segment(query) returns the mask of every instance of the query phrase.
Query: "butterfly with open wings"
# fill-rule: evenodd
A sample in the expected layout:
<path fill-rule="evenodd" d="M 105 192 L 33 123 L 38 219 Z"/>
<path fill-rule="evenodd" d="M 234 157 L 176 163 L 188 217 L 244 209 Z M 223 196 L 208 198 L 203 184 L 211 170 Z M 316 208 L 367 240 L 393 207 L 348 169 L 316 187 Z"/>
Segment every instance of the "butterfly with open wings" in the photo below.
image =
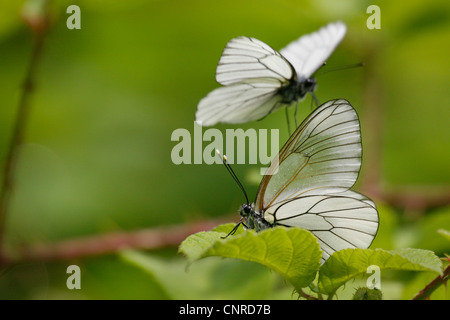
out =
<path fill-rule="evenodd" d="M 260 40 L 249 37 L 237 37 L 228 42 L 221 56 L 216 72 L 216 81 L 224 86 L 214 90 L 199 102 L 196 114 L 196 121 L 204 126 L 209 126 L 219 123 L 241 123 L 256 120 L 263 118 L 275 110 L 301 100 L 309 93 L 313 94 L 316 87 L 316 81 L 312 76 L 324 63 L 344 37 L 346 32 L 346 25 L 341 22 L 334 22 L 327 25 L 315 32 L 305 35 L 294 41 L 278 52 Z"/>

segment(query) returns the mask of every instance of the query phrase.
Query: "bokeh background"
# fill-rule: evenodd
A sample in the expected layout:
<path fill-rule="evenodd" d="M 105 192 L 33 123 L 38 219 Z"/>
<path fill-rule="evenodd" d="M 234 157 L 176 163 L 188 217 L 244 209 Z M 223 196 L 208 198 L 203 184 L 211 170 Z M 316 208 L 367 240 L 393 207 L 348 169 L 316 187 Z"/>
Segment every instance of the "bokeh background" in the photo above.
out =
<path fill-rule="evenodd" d="M 342 20 L 348 25 L 347 35 L 322 70 L 365 62 L 365 67 L 332 72 L 319 76 L 316 95 L 321 102 L 336 98 L 348 99 L 360 114 L 364 146 L 363 167 L 355 189 L 374 199 L 379 208 L 381 224 L 372 248 L 416 247 L 435 251 L 440 256 L 450 252 L 450 242 L 437 229 L 450 230 L 450 92 L 449 88 L 450 6 L 449 1 L 375 1 L 381 10 L 381 30 L 368 30 L 366 9 L 373 1 L 228 0 L 224 1 L 189 0 L 71 1 L 50 1 L 51 24 L 36 74 L 36 87 L 31 99 L 31 110 L 17 167 L 14 193 L 6 219 L 5 244 L 11 254 L 35 244 L 52 244 L 88 236 L 101 236 L 116 232 L 188 225 L 221 217 L 231 222 L 239 218 L 237 209 L 245 199 L 222 165 L 174 165 L 171 160 L 171 150 L 178 143 L 170 140 L 174 129 L 185 128 L 192 133 L 197 102 L 218 85 L 215 81 L 216 64 L 227 41 L 239 35 L 253 36 L 278 49 L 302 35 L 316 30 L 331 21 Z M 0 299 L 291 299 L 292 288 L 275 274 L 253 263 L 210 258 L 193 264 L 186 271 L 186 262 L 173 245 L 154 250 L 124 251 L 110 254 L 53 261 L 43 258 L 23 261 L 2 267 L 0 277 Z M 0 0 L 0 155 L 5 158 L 33 44 L 32 33 L 21 17 L 24 4 L 37 1 Z M 436 275 L 386 272 L 382 277 L 382 289 L 387 299 L 409 299 Z M 223 133 L 226 128 L 280 128 L 280 147 L 288 137 L 284 112 L 279 111 L 261 121 L 238 125 L 216 125 Z M 259 185 L 258 165 L 233 165 L 252 199 Z M 81 290 L 68 290 L 66 268 L 72 263 L 81 267 Z M 66 8 L 73 3 L 81 8 L 81 30 L 68 30 Z M 300 106 L 302 118 L 311 111 L 309 96 Z M 339 297 L 344 298 L 355 290 L 347 285 Z M 433 298 L 449 298 L 443 288 Z"/>

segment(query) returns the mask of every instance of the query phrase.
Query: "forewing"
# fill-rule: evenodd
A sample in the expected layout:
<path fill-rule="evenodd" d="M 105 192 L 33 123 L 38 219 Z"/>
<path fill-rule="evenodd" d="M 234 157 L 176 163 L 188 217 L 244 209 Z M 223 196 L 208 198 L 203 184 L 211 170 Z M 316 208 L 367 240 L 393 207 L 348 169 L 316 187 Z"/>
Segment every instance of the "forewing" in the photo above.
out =
<path fill-rule="evenodd" d="M 375 204 L 365 196 L 349 190 L 341 193 L 325 195 L 314 195 L 288 200 L 282 203 L 269 208 L 264 212 L 264 218 L 271 223 L 288 227 L 298 227 L 306 229 L 310 231 L 316 236 L 323 251 L 323 260 L 326 260 L 333 252 L 348 248 L 360 248 L 364 249 L 369 247 L 377 233 L 379 221 L 378 214 Z"/>
<path fill-rule="evenodd" d="M 219 122 L 226 123 L 241 123 L 260 119 L 279 107 L 283 106 L 281 103 L 282 98 L 277 92 L 281 84 L 279 80 L 268 78 L 263 79 L 251 80 L 215 89 L 199 102 L 196 114 L 196 121 L 202 125 L 207 126 L 213 125 Z"/>
<path fill-rule="evenodd" d="M 321 67 L 344 37 L 346 32 L 346 25 L 341 22 L 335 22 L 327 25 L 315 32 L 303 36 L 287 45 L 287 46 L 279 51 L 292 65 L 295 69 L 299 80 L 312 77 L 310 76 Z"/>
<path fill-rule="evenodd" d="M 229 41 L 226 46 L 219 61 L 216 73 L 216 81 L 223 85 L 227 85 L 251 79 L 264 78 L 271 78 L 276 79 L 281 82 L 285 83 L 295 76 L 295 71 L 288 61 L 275 50 L 263 42 L 257 39 L 249 37 L 238 37 Z"/>
<path fill-rule="evenodd" d="M 359 120 L 356 112 L 348 101 L 340 99 L 328 101 L 316 109 L 295 131 L 280 151 L 279 155 L 273 161 L 262 181 L 258 191 L 254 207 L 259 211 L 290 199 L 312 194 L 317 195 L 334 193 L 346 191 L 354 185 L 358 176 L 361 164 L 362 148 Z"/>

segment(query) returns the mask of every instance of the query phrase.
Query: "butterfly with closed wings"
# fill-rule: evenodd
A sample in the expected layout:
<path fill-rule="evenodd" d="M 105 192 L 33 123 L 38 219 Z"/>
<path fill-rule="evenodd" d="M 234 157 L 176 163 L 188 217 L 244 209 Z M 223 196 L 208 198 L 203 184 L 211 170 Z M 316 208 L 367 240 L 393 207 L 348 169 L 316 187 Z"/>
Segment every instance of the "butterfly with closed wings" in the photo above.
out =
<path fill-rule="evenodd" d="M 278 52 L 260 40 L 249 37 L 237 37 L 228 42 L 221 56 L 216 72 L 216 79 L 218 83 L 224 85 L 211 92 L 199 102 L 196 114 L 196 122 L 207 127 L 219 123 L 242 123 L 263 118 L 275 110 L 284 106 L 289 107 L 292 103 L 301 101 L 309 91 L 313 96 L 316 85 L 316 81 L 312 76 L 324 63 L 344 37 L 346 32 L 346 25 L 340 21 L 326 25 L 316 32 L 302 36 Z"/>
<path fill-rule="evenodd" d="M 290 137 L 270 166 L 259 187 L 255 202 L 250 204 L 246 193 L 236 176 L 232 173 L 245 195 L 247 202 L 240 207 L 241 220 L 230 233 L 231 235 L 241 223 L 246 227 L 258 231 L 276 226 L 299 227 L 311 231 L 317 238 L 323 252 L 322 263 L 334 252 L 346 248 L 369 248 L 378 230 L 378 214 L 375 203 L 362 194 L 349 190 L 355 183 L 360 171 L 362 155 L 361 133 L 358 116 L 354 108 L 345 99 L 327 101 L 309 115 Z M 228 170 L 233 172 L 224 158 Z"/>

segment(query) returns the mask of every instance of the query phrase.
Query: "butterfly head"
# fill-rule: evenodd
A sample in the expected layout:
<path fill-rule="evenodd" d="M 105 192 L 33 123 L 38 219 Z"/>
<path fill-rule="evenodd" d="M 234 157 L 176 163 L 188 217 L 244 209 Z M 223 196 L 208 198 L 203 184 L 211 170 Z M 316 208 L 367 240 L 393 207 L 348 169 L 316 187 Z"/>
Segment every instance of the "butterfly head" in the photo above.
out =
<path fill-rule="evenodd" d="M 229 234 L 234 234 L 234 233 L 239 225 L 242 224 L 247 228 L 252 229 L 256 229 L 256 231 L 262 230 L 267 228 L 271 225 L 262 217 L 263 210 L 259 212 L 255 210 L 254 205 L 250 203 L 246 192 L 244 188 L 229 164 L 225 155 L 222 156 L 219 150 L 216 150 L 216 152 L 221 159 L 222 159 L 223 163 L 239 187 L 242 191 L 245 197 L 246 202 L 240 207 L 240 214 L 242 218 L 236 226 Z M 243 221 L 243 220 L 245 220 L 245 225 Z"/>
<path fill-rule="evenodd" d="M 242 222 L 247 229 L 255 229 L 256 231 L 260 231 L 268 228 L 273 227 L 273 225 L 265 220 L 263 216 L 263 211 L 256 211 L 254 205 L 248 203 L 244 203 L 246 204 L 241 205 L 240 209 L 241 221 L 244 219 L 245 223 Z"/>
<path fill-rule="evenodd" d="M 315 78 L 306 78 L 303 84 L 303 88 L 305 92 L 314 92 L 317 86 L 317 82 L 316 82 Z"/>
<path fill-rule="evenodd" d="M 244 219 L 248 219 L 248 218 L 254 211 L 254 210 L 251 204 L 247 203 L 246 203 L 242 205 L 241 204 L 240 210 L 240 214 Z"/>
<path fill-rule="evenodd" d="M 255 229 L 256 225 L 256 216 L 255 211 L 252 205 L 248 203 L 242 204 L 240 208 L 241 222 L 244 218 L 245 222 L 244 226 L 249 229 Z"/>

